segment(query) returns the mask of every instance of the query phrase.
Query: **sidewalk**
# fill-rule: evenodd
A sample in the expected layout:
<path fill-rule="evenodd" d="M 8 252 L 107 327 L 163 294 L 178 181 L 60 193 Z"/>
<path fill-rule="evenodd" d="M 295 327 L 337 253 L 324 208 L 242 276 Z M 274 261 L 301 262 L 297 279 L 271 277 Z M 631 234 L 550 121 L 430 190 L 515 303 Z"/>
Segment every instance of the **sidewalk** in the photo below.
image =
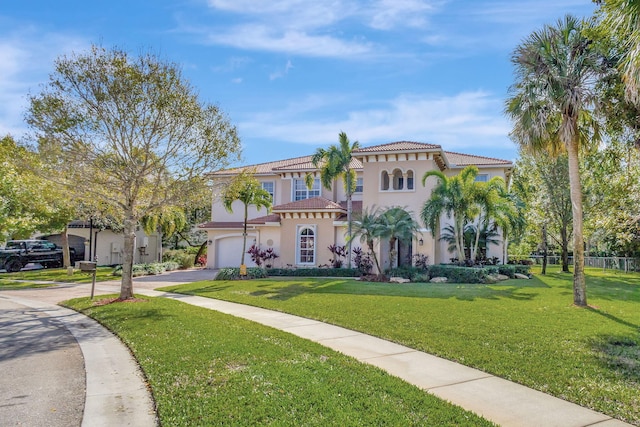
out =
<path fill-rule="evenodd" d="M 250 306 L 201 297 L 159 292 L 155 288 L 180 283 L 213 278 L 213 272 L 203 269 L 134 279 L 134 293 L 157 297 L 165 297 L 261 323 L 319 343 L 363 362 L 374 365 L 437 396 L 478 414 L 502 426 L 616 427 L 630 425 L 605 415 L 465 366 L 361 333 L 309 319 Z M 152 402 L 126 398 L 120 410 L 127 414 L 120 422 L 110 422 L 108 411 L 97 413 L 89 400 L 99 397 L 90 392 L 90 377 L 100 370 L 104 370 L 105 363 L 94 364 L 86 358 L 92 358 L 92 351 L 84 349 L 87 344 L 102 345 L 100 352 L 106 357 L 117 347 L 125 347 L 102 327 L 102 334 L 95 331 L 89 334 L 92 339 L 83 339 L 81 331 L 94 321 L 76 313 L 83 321 L 81 326 L 65 323 L 76 336 L 84 354 L 87 371 L 87 401 L 83 425 L 131 425 L 136 426 L 153 425 L 149 412 Z M 66 285 L 53 288 L 0 292 L 0 296 L 25 305 L 33 304 L 55 317 L 57 312 L 51 309 L 51 303 L 79 296 L 88 296 L 88 285 Z M 118 390 L 122 390 L 120 381 L 127 378 L 141 378 L 134 372 L 123 373 L 119 364 L 137 366 L 134 362 L 123 359 L 111 360 L 113 371 L 108 372 L 108 378 L 99 380 Z M 96 284 L 96 294 L 114 293 L 119 291 L 119 282 L 103 282 Z M 88 420 L 90 413 L 106 421 Z M 139 391 L 140 383 L 128 387 Z M 109 410 L 115 410 L 106 397 Z"/>

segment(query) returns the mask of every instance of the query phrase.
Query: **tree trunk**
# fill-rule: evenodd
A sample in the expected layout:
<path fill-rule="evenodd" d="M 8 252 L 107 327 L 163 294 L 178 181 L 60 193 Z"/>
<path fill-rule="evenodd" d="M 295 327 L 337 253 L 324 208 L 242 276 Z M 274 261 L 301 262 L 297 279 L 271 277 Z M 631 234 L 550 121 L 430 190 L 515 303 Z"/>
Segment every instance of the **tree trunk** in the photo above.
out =
<path fill-rule="evenodd" d="M 548 253 L 547 252 L 547 227 L 546 222 L 544 225 L 543 223 L 542 234 L 542 248 L 543 252 L 542 269 L 541 273 L 542 275 L 546 275 L 547 260 Z"/>
<path fill-rule="evenodd" d="M 352 229 L 352 197 L 350 189 L 348 189 L 347 194 L 347 220 L 348 224 L 347 235 L 347 268 L 352 268 L 352 241 L 351 237 Z"/>
<path fill-rule="evenodd" d="M 457 257 L 459 263 L 463 263 L 467 255 L 464 253 L 464 237 L 463 232 L 464 226 L 462 222 L 456 218 L 454 221 L 454 234 L 456 245 Z"/>
<path fill-rule="evenodd" d="M 65 226 L 65 227 L 61 235 L 62 244 L 63 252 L 63 268 L 67 268 L 71 266 L 70 251 L 69 247 L 68 230 L 68 226 Z"/>
<path fill-rule="evenodd" d="M 129 214 L 127 218 L 124 222 L 124 248 L 122 270 L 122 276 L 120 298 L 121 300 L 130 299 L 134 297 L 133 293 L 132 274 L 135 246 L 135 240 L 136 222 L 133 218 L 133 215 Z"/>
<path fill-rule="evenodd" d="M 561 255 L 562 263 L 562 272 L 570 273 L 569 269 L 568 252 L 569 239 L 568 224 L 563 224 L 561 231 L 561 245 L 562 251 Z"/>
<path fill-rule="evenodd" d="M 248 206 L 246 203 L 244 206 L 244 212 L 243 233 L 243 243 L 241 259 L 241 265 L 244 265 L 245 263 L 246 241 L 247 239 L 247 230 L 248 210 Z"/>
<path fill-rule="evenodd" d="M 574 135 L 574 140 L 567 148 L 568 152 L 569 168 L 570 191 L 571 195 L 573 219 L 574 248 L 574 278 L 573 282 L 574 300 L 574 304 L 581 307 L 587 307 L 586 285 L 584 271 L 584 260 L 582 194 L 579 168 L 578 145 L 578 132 L 575 128 Z"/>
<path fill-rule="evenodd" d="M 374 249 L 374 244 L 372 240 L 368 241 L 367 242 L 369 249 L 369 250 L 373 257 L 375 262 L 378 274 L 381 275 L 382 273 L 378 259 L 376 253 Z"/>

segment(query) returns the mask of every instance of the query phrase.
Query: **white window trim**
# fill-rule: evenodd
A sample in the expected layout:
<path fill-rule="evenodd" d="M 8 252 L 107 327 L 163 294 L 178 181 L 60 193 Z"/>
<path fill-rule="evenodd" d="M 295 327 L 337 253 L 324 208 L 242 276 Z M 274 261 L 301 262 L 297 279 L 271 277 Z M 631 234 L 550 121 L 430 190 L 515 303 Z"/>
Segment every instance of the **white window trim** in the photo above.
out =
<path fill-rule="evenodd" d="M 276 190 L 276 185 L 275 181 L 264 181 L 262 182 L 261 183 L 261 187 L 267 191 L 269 191 L 264 188 L 264 184 L 272 184 L 273 188 L 273 192 L 271 193 L 270 193 L 272 197 L 272 204 L 275 204 Z"/>
<path fill-rule="evenodd" d="M 322 196 L 322 187 L 319 178 L 314 178 L 314 186 L 310 191 L 305 183 L 306 195 L 305 199 L 296 199 L 296 182 L 301 180 L 304 184 L 305 179 L 301 178 L 295 178 L 292 180 L 291 191 L 291 202 L 302 200 L 306 200 L 313 197 L 318 197 Z M 309 197 L 309 193 L 314 190 L 317 182 L 318 186 L 316 190 L 319 194 L 316 196 Z"/>
<path fill-rule="evenodd" d="M 316 264 L 317 256 L 317 237 L 318 239 L 317 226 L 314 224 L 300 224 L 296 226 L 296 265 L 303 265 L 307 266 Z M 301 233 L 304 229 L 308 229 L 312 230 L 314 234 L 313 245 L 313 262 L 301 262 L 301 254 L 300 241 Z"/>

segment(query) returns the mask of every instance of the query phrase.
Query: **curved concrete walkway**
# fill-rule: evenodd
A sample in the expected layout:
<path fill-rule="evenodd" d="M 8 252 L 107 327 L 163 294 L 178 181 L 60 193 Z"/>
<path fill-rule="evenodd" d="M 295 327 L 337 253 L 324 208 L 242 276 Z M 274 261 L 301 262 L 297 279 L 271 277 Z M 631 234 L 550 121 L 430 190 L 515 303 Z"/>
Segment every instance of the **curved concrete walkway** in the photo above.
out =
<path fill-rule="evenodd" d="M 476 413 L 502 426 L 616 427 L 629 425 L 608 416 L 465 366 L 361 333 L 309 319 L 255 307 L 206 298 L 154 291 L 157 287 L 213 278 L 213 272 L 205 270 L 194 270 L 135 279 L 134 290 L 137 294 L 169 298 L 261 323 L 319 343 L 369 364 L 379 367 L 435 395 Z M 61 322 L 76 336 L 85 358 L 87 381 L 87 394 L 83 425 L 89 426 L 116 425 L 149 426 L 156 424 L 151 401 L 135 363 L 126 348 L 111 334 L 95 322 L 77 313 L 53 305 L 51 303 L 79 296 L 88 296 L 89 285 L 66 285 L 53 288 L 0 292 L 0 297 L 9 298 L 15 302 L 42 310 Z M 104 282 L 96 284 L 96 294 L 118 292 L 119 282 Z M 107 375 L 94 380 L 89 379 L 101 372 Z M 124 353 L 111 358 L 122 349 Z"/>

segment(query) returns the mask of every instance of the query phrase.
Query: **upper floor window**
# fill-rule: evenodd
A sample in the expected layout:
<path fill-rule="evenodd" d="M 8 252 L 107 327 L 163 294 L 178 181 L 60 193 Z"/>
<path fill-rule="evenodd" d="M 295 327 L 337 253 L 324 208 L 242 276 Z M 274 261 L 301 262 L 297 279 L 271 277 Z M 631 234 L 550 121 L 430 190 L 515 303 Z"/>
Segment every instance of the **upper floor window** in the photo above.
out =
<path fill-rule="evenodd" d="M 357 178 L 356 181 L 355 193 L 362 193 L 363 191 L 363 178 Z"/>
<path fill-rule="evenodd" d="M 380 187 L 382 191 L 392 190 L 395 191 L 399 191 L 414 190 L 414 173 L 411 169 L 405 172 L 399 169 L 394 169 L 391 175 L 386 171 L 381 171 L 381 183 Z"/>
<path fill-rule="evenodd" d="M 261 184 L 262 188 L 268 192 L 271 196 L 271 198 L 272 204 L 275 200 L 275 184 L 272 180 L 267 182 L 262 182 Z"/>
<path fill-rule="evenodd" d="M 308 189 L 304 179 L 294 179 L 293 188 L 293 200 L 296 201 L 307 199 L 315 197 L 319 197 L 321 193 L 320 182 L 319 178 L 316 178 L 311 189 Z"/>
<path fill-rule="evenodd" d="M 388 190 L 389 190 L 389 175 L 387 171 L 382 171 L 381 178 L 381 190 L 385 191 Z"/>
<path fill-rule="evenodd" d="M 478 174 L 475 179 L 476 182 L 487 182 L 488 180 L 488 174 Z"/>

